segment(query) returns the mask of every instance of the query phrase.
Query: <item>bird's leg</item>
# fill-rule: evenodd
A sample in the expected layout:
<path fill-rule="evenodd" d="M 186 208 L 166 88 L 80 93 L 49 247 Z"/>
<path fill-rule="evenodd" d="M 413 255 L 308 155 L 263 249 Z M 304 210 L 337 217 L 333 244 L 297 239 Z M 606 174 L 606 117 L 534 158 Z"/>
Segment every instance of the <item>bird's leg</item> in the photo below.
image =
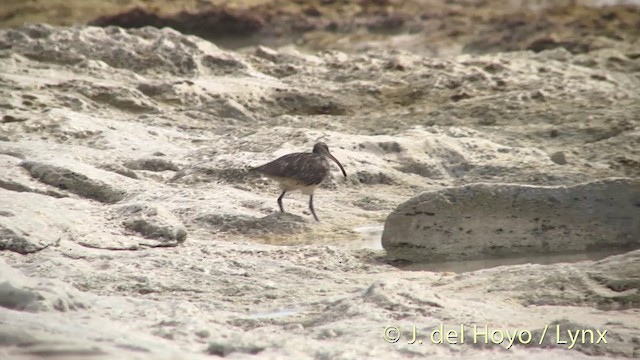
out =
<path fill-rule="evenodd" d="M 281 211 L 282 212 L 284 213 L 282 202 L 282 200 L 285 194 L 286 194 L 286 190 L 285 192 L 284 190 L 277 200 L 279 207 Z"/>
<path fill-rule="evenodd" d="M 315 220 L 319 222 L 319 220 L 314 210 L 313 203 L 313 195 L 310 195 L 309 206 L 309 208 L 312 214 L 315 219 Z"/>

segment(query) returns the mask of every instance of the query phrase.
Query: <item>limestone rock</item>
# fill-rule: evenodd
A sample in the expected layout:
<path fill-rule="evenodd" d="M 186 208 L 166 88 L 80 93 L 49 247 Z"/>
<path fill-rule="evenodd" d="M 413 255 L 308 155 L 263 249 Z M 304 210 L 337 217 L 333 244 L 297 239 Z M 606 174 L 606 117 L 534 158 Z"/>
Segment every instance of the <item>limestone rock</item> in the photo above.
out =
<path fill-rule="evenodd" d="M 94 203 L 77 204 L 63 212 L 59 208 L 73 202 L 70 198 L 63 199 L 27 192 L 17 192 L 0 189 L 0 249 L 23 254 L 33 253 L 66 241 L 70 241 L 91 248 L 119 250 L 131 250 L 146 246 L 171 246 L 183 241 L 186 237 L 186 231 L 182 223 L 166 210 L 155 206 L 126 205 L 114 216 L 111 208 L 104 210 Z M 125 228 L 143 236 L 142 237 L 124 233 Z M 103 231 L 96 231 L 96 228 L 103 228 Z"/>
<path fill-rule="evenodd" d="M 422 193 L 400 205 L 387 217 L 382 238 L 382 244 L 390 260 L 431 261 L 478 259 L 539 253 L 543 254 L 593 250 L 604 247 L 635 248 L 640 247 L 640 179 L 622 178 L 610 178 L 568 187 L 559 185 L 555 187 L 478 183 Z"/>
<path fill-rule="evenodd" d="M 146 238 L 152 239 L 156 239 L 167 245 L 181 243 L 185 241 L 187 236 L 187 232 L 185 227 L 176 217 L 163 207 L 155 205 L 137 203 L 123 206 L 116 211 L 123 220 L 123 226 L 128 230 L 136 232 Z"/>
<path fill-rule="evenodd" d="M 171 161 L 166 159 L 160 158 L 139 158 L 141 159 L 132 160 L 125 163 L 124 166 L 129 169 L 134 170 L 144 170 L 156 172 L 166 171 L 168 170 L 173 171 L 177 171 L 179 170 L 178 166 Z"/>
<path fill-rule="evenodd" d="M 49 197 L 41 195 L 24 192 L 9 191 L 4 189 L 0 189 L 0 251 L 6 250 L 24 254 L 32 253 L 38 251 L 55 244 L 61 240 L 64 236 L 64 227 L 57 226 L 56 220 L 40 215 L 47 212 L 43 205 Z M 42 208 L 36 210 L 39 205 Z"/>
<path fill-rule="evenodd" d="M 67 190 L 80 196 L 106 203 L 115 203 L 121 201 L 126 196 L 125 192 L 115 188 L 112 186 L 99 180 L 65 167 L 50 164 L 36 161 L 22 161 L 21 166 L 28 170 L 31 176 L 46 184 L 51 185 L 62 190 Z"/>
<path fill-rule="evenodd" d="M 267 234 L 290 234 L 304 231 L 308 229 L 308 225 L 303 217 L 294 214 L 276 212 L 261 218 L 230 214 L 203 214 L 194 220 L 204 226 L 209 227 L 218 232 L 241 234 L 252 234 L 256 235 Z"/>
<path fill-rule="evenodd" d="M 550 159 L 555 163 L 559 165 L 563 165 L 567 164 L 565 153 L 561 151 L 559 151 L 550 155 Z"/>
<path fill-rule="evenodd" d="M 88 304 L 80 292 L 63 283 L 58 280 L 44 279 L 32 279 L 25 276 L 19 271 L 13 268 L 6 263 L 4 259 L 0 258 L 0 307 L 20 311 L 38 312 L 43 311 L 65 311 L 89 308 Z"/>

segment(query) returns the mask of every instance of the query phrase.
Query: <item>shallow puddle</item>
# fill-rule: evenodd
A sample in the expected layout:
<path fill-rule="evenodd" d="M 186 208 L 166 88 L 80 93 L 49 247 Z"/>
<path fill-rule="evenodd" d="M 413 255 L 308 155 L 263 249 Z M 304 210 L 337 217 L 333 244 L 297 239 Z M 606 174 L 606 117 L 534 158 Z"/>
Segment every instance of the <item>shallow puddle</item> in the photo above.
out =
<path fill-rule="evenodd" d="M 625 253 L 625 250 L 615 249 L 606 249 L 608 250 L 593 251 L 578 253 L 552 254 L 525 256 L 479 260 L 472 260 L 430 263 L 415 263 L 408 265 L 398 266 L 399 269 L 411 271 L 453 272 L 458 273 L 470 272 L 482 269 L 508 265 L 531 264 L 540 264 L 545 265 L 557 263 L 573 263 L 583 261 L 595 261 L 603 259 L 609 256 Z"/>
<path fill-rule="evenodd" d="M 597 261 L 613 255 L 622 254 L 635 249 L 630 248 L 628 249 L 613 248 L 603 250 L 574 253 L 548 254 L 539 254 L 524 256 L 517 256 L 491 259 L 422 263 L 414 263 L 406 265 L 394 265 L 401 270 L 414 271 L 450 272 L 459 273 L 470 272 L 482 269 L 513 265 L 528 264 L 538 264 L 545 265 L 557 263 L 574 263 L 584 261 Z M 359 248 L 379 250 L 383 250 L 381 243 L 381 239 L 384 228 L 384 224 L 378 223 L 362 225 L 352 229 L 359 234 L 359 239 L 346 243 L 341 244 L 348 248 Z"/>
<path fill-rule="evenodd" d="M 348 243 L 346 247 L 354 248 L 358 248 L 378 250 L 383 250 L 381 243 L 382 232 L 384 228 L 384 224 L 373 223 L 375 224 L 368 224 L 360 226 L 352 229 L 359 234 L 360 238 L 357 240 Z"/>

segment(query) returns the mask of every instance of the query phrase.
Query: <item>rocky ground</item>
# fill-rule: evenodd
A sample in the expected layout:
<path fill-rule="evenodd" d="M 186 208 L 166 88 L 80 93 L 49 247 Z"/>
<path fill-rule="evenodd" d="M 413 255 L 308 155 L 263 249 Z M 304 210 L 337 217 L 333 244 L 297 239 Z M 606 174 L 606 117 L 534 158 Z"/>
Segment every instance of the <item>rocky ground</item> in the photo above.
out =
<path fill-rule="evenodd" d="M 382 36 L 377 46 L 354 47 L 360 25 L 347 29 L 335 49 L 311 53 L 296 47 L 244 46 L 233 51 L 171 29 L 37 25 L 0 29 L 0 355 L 13 359 L 52 358 L 139 359 L 228 358 L 391 359 L 456 356 L 474 358 L 632 358 L 640 356 L 640 249 L 597 254 L 598 259 L 569 263 L 573 255 L 551 250 L 555 263 L 532 257 L 499 267 L 441 264 L 413 267 L 390 261 L 379 243 L 384 221 L 401 204 L 420 193 L 474 183 L 570 186 L 605 178 L 637 179 L 640 174 L 640 46 L 633 20 L 639 13 L 634 7 L 596 8 L 569 7 L 566 13 L 595 14 L 607 24 L 572 21 L 534 11 L 547 25 L 513 43 L 484 34 L 483 46 L 472 47 L 472 32 L 455 37 L 455 49 L 436 43 L 432 49 L 407 41 L 395 48 L 386 46 L 411 33 L 410 28 Z M 286 214 L 278 213 L 276 184 L 245 170 L 293 151 L 309 151 L 316 141 L 325 141 L 349 174 L 345 180 L 336 167 L 313 199 L 320 222 L 316 223 L 307 209 L 308 198 L 296 192 L 284 199 Z M 495 18 L 469 15 L 470 3 L 460 2 L 457 14 L 490 26 Z M 275 30 L 265 25 L 242 38 L 245 46 Z M 313 49 L 314 28 L 295 36 L 304 49 Z M 443 344 L 435 343 L 440 325 L 458 332 Z M 109 23 L 77 10 L 84 22 Z M 640 232 L 633 210 L 625 224 Z M 427 34 L 432 22 L 412 20 L 425 26 L 414 34 Z M 520 25 L 527 27 L 529 12 L 521 12 Z M 614 243 L 602 238 L 600 250 L 605 251 Z M 571 346 L 574 333 L 586 334 Z M 494 336 L 485 342 L 484 327 Z M 626 244 L 638 248 L 638 238 Z M 560 23 L 564 32 L 549 26 Z"/>
<path fill-rule="evenodd" d="M 27 2 L 19 0 L 6 0 L 0 10 L 0 27 L 14 27 L 29 23 L 46 23 L 60 25 L 92 24 L 102 26 L 113 25 L 131 28 L 150 26 L 161 27 L 168 26 L 185 33 L 197 35 L 229 48 L 236 49 L 251 45 L 281 46 L 294 44 L 299 48 L 315 51 L 331 49 L 349 52 L 372 50 L 406 50 L 426 55 L 453 55 L 461 53 L 481 53 L 529 49 L 535 51 L 563 47 L 574 53 L 581 53 L 612 46 L 626 47 L 640 36 L 638 0 L 508 0 L 499 2 L 471 0 L 348 0 L 309 0 L 303 1 L 281 0 L 136 0 L 32 0 Z"/>

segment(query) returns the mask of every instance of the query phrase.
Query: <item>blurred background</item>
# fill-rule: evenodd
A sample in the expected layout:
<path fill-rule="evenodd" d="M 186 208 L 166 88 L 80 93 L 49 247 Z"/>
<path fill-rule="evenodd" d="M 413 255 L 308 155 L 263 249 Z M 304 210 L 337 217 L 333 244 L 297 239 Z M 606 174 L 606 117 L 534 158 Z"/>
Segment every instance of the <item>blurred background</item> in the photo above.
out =
<path fill-rule="evenodd" d="M 346 1 L 342 0 L 178 0 L 0 0 L 0 27 L 14 27 L 29 23 L 47 23 L 53 25 L 90 24 L 100 26 L 116 25 L 127 28 L 150 26 L 173 28 L 181 32 L 201 36 L 225 48 L 237 50 L 259 44 L 274 47 L 293 45 L 303 50 L 316 51 L 333 49 L 351 53 L 371 50 L 405 50 L 431 56 L 522 50 L 540 51 L 557 47 L 563 47 L 573 53 L 587 52 L 603 48 L 637 43 L 640 32 L 640 0 L 379 0 Z"/>

